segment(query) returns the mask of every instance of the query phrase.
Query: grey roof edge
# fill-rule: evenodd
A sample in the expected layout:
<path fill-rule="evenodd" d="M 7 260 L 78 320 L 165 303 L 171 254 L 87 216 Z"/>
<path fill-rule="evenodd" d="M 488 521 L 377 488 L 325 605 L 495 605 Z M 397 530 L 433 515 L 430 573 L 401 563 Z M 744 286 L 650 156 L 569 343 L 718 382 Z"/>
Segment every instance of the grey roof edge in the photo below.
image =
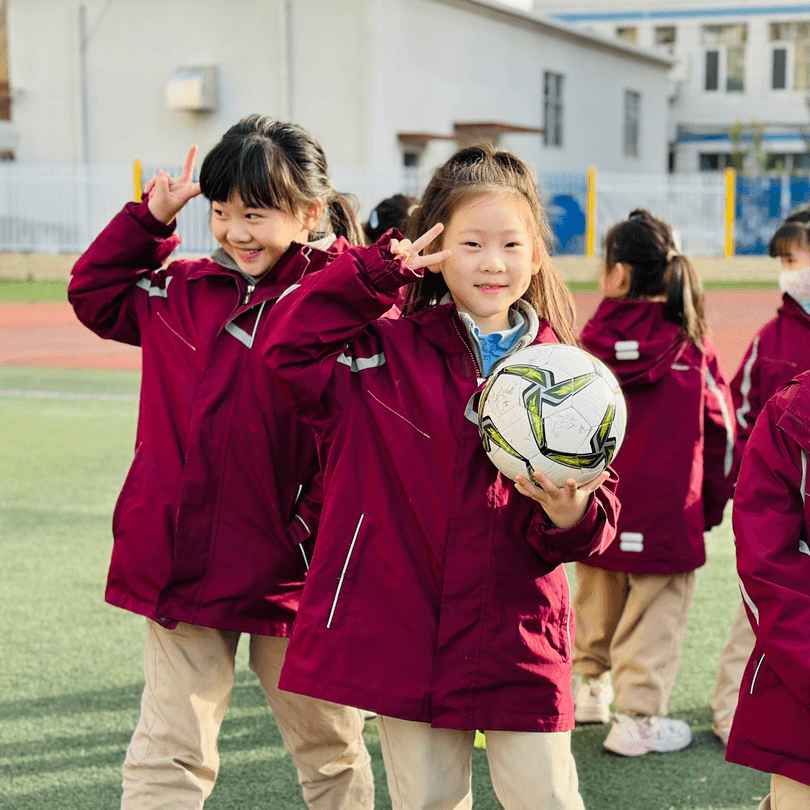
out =
<path fill-rule="evenodd" d="M 525 28 L 532 29 L 540 33 L 577 44 L 615 53 L 624 57 L 657 66 L 667 70 L 675 64 L 675 60 L 628 42 L 624 42 L 592 32 L 587 32 L 573 25 L 554 19 L 547 15 L 524 11 L 501 3 L 496 0 L 432 0 L 443 5 L 464 9 L 497 19 L 510 21 Z"/>

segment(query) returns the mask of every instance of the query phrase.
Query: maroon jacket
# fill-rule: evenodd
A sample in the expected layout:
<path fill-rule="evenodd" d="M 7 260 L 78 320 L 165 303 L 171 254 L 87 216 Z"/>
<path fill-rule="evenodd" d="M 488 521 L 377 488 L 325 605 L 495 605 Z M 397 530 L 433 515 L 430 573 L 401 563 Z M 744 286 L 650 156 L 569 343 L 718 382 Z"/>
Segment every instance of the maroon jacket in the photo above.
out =
<path fill-rule="evenodd" d="M 617 541 L 596 557 L 587 560 L 587 565 L 634 574 L 673 574 L 691 571 L 705 564 L 704 530 L 721 523 L 724 507 L 731 494 L 734 435 L 731 396 L 713 345 L 705 340 L 705 353 L 679 335 L 679 326 L 663 318 L 664 303 L 633 299 L 604 299 L 581 333 L 582 346 L 605 362 L 619 379 L 628 407 L 626 436 L 613 464 L 619 478 L 618 496 L 622 504 Z"/>
<path fill-rule="evenodd" d="M 743 459 L 734 499 L 733 522 L 737 551 L 737 564 L 746 611 L 756 636 L 756 643 L 743 678 L 726 754 L 730 761 L 810 785 L 810 548 L 807 541 L 810 528 L 810 502 L 808 498 L 807 465 L 810 448 L 810 372 L 804 372 L 766 404 L 752 432 Z"/>
<path fill-rule="evenodd" d="M 243 275 L 210 259 L 181 260 L 159 269 L 179 242 L 172 229 L 153 219 L 145 203 L 130 203 L 111 222 L 76 263 L 67 294 L 79 319 L 99 336 L 142 347 L 142 381 L 135 456 L 113 514 L 114 546 L 106 593 L 106 601 L 171 626 L 178 621 L 229 630 L 287 637 L 291 632 L 304 582 L 308 540 L 318 521 L 321 492 L 309 490 L 318 466 L 313 432 L 294 415 L 260 358 L 268 335 L 267 315 L 280 293 L 304 274 L 321 267 L 348 244 L 342 239 L 330 253 L 294 243 L 272 271 L 250 291 Z"/>
<path fill-rule="evenodd" d="M 535 502 L 517 492 L 486 457 L 478 432 L 473 398 L 483 387 L 473 339 L 453 303 L 441 304 L 422 314 L 395 320 L 376 320 L 392 305 L 400 287 L 418 277 L 383 248 L 385 238 L 372 248 L 353 248 L 279 302 L 271 317 L 275 329 L 267 356 L 289 398 L 315 427 L 324 459 L 325 500 L 318 542 L 280 683 L 284 689 L 444 728 L 556 731 L 572 729 L 570 596 L 562 562 L 584 558 L 612 541 L 618 508 L 612 480 L 595 494 L 584 517 L 568 530 L 553 527 Z M 529 306 L 523 313 L 534 326 L 515 345 L 557 340 Z"/>
<path fill-rule="evenodd" d="M 763 327 L 753 340 L 731 384 L 737 424 L 737 439 L 735 451 L 735 473 L 739 468 L 744 449 L 759 414 L 768 400 L 798 374 L 810 368 L 810 315 L 792 298 L 785 293 L 776 317 Z"/>

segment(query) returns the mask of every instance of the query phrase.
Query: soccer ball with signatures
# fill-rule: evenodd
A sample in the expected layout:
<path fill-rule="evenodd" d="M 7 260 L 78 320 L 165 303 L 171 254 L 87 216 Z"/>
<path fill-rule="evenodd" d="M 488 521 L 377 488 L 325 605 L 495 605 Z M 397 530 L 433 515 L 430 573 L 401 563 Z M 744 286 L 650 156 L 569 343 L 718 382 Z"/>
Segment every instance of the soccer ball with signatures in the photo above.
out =
<path fill-rule="evenodd" d="M 591 481 L 613 460 L 623 440 L 627 416 L 625 402 L 617 380 L 604 363 L 581 349 L 566 344 L 536 344 L 510 355 L 495 366 L 480 398 L 478 409 L 479 433 L 488 456 L 503 474 L 513 480 L 520 474 L 531 480 L 533 472 L 540 470 L 557 486 L 562 486 L 569 477 L 581 484 Z"/>

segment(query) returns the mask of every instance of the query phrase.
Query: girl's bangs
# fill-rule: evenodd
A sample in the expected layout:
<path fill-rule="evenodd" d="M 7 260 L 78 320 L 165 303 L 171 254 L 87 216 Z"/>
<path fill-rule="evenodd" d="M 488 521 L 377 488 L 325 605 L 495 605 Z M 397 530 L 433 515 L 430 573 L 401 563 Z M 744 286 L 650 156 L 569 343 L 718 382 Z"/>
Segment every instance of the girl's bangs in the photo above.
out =
<path fill-rule="evenodd" d="M 275 158 L 275 150 L 267 151 L 262 143 L 254 141 L 237 145 L 234 150 L 223 149 L 217 160 L 213 161 L 206 177 L 206 196 L 212 201 L 227 202 L 235 193 L 246 207 L 253 208 L 281 210 L 292 214 L 300 205 L 294 182 L 286 165 Z"/>
<path fill-rule="evenodd" d="M 772 238 L 768 248 L 769 255 L 774 258 L 778 258 L 782 256 L 788 255 L 793 248 L 803 248 L 807 249 L 810 245 L 810 233 L 803 225 L 796 223 L 785 223 L 777 229 Z"/>

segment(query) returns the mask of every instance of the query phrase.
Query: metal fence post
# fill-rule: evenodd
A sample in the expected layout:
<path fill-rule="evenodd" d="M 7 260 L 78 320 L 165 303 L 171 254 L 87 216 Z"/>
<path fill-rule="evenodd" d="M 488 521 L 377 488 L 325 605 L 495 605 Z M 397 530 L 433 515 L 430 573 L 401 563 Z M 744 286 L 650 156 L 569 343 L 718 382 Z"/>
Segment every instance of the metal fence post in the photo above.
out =
<path fill-rule="evenodd" d="M 133 195 L 134 202 L 140 202 L 143 193 L 142 182 L 142 164 L 140 159 L 134 158 L 132 165 Z"/>
<path fill-rule="evenodd" d="M 587 206 L 586 229 L 586 257 L 593 257 L 595 254 L 596 235 L 597 225 L 596 215 L 597 195 L 597 168 L 592 166 L 587 169 Z"/>
<path fill-rule="evenodd" d="M 732 168 L 727 168 L 725 177 L 726 183 L 725 208 L 725 257 L 730 257 L 734 255 L 735 249 L 735 226 L 736 204 L 736 171 Z"/>

